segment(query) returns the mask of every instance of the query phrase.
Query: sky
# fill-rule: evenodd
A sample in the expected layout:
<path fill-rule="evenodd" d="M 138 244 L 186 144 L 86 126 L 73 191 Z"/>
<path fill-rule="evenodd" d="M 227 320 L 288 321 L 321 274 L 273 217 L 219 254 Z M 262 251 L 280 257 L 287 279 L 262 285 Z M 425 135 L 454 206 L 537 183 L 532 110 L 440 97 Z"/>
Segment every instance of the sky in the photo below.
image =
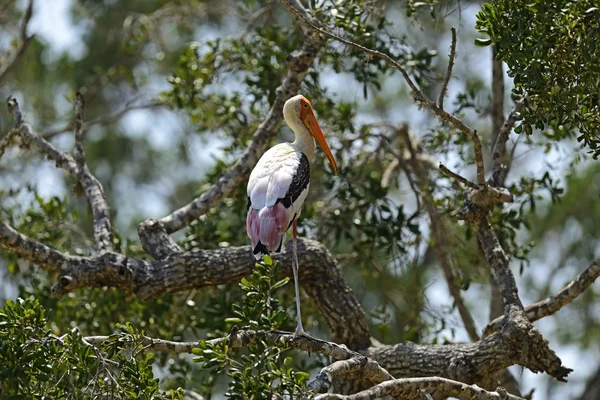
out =
<path fill-rule="evenodd" d="M 81 57 L 87 50 L 79 38 L 85 26 L 76 24 L 71 20 L 68 12 L 73 0 L 36 1 L 36 7 L 29 31 L 42 37 L 51 44 L 52 50 L 47 56 L 52 57 L 67 51 L 74 58 Z M 146 111 L 133 111 L 120 122 L 130 136 L 148 135 L 152 144 L 157 148 L 169 147 L 169 137 L 180 132 L 181 125 L 173 113 L 150 113 Z M 569 385 L 560 386 L 552 398 L 558 399 L 573 397 L 581 391 L 584 378 L 596 368 L 600 355 L 579 350 L 576 345 L 560 346 L 553 344 L 564 365 L 574 368 Z M 468 66 L 471 71 L 491 71 L 490 58 L 487 53 L 475 51 L 471 40 L 460 40 L 461 35 L 469 39 L 477 9 L 472 6 L 462 11 L 462 24 L 459 30 L 459 42 L 463 48 L 459 49 L 457 62 Z M 425 112 L 420 111 L 413 104 L 399 109 L 390 110 L 384 117 L 391 123 L 409 121 L 412 128 L 424 130 L 436 122 Z M 342 98 L 361 100 L 363 87 L 355 82 L 349 82 L 344 76 L 331 72 L 322 76 L 324 83 Z M 125 202 L 125 213 L 134 211 L 134 207 L 140 207 L 147 216 L 159 217 L 167 213 L 166 202 L 153 190 L 148 190 L 142 198 L 142 204 Z M 65 191 L 56 169 L 48 162 L 38 172 L 39 191 L 46 196 L 61 194 Z M 188 144 L 197 150 L 189 153 L 199 155 L 193 161 L 199 170 L 205 170 L 212 164 L 212 156 L 218 157 L 221 143 L 217 141 L 202 142 L 197 140 Z M 478 307 L 481 297 L 487 297 L 486 289 L 476 284 L 470 291 L 464 292 L 467 302 L 471 307 L 477 326 L 482 329 L 487 321 L 488 306 Z M 429 298 L 432 307 L 452 304 L 444 278 L 440 273 L 429 288 Z M 529 372 L 513 366 L 512 371 L 521 381 L 525 393 L 532 387 L 544 387 L 548 380 L 546 376 Z M 547 252 L 546 257 L 533 260 L 531 269 L 534 279 L 544 279 L 544 264 L 554 256 Z M 563 314 L 559 313 L 558 318 L 546 318 L 535 324 L 544 333 L 551 332 L 555 324 L 560 324 Z M 563 282 L 575 276 L 579 271 L 575 267 L 564 269 L 562 279 L 553 279 L 553 291 L 560 290 Z M 384 90 L 394 94 L 403 82 L 396 80 L 384 86 Z M 380 115 L 375 116 L 363 107 L 360 117 L 365 122 L 372 118 L 382 119 Z M 456 81 L 450 81 L 449 98 L 462 89 Z M 126 193 L 132 183 L 125 180 L 117 184 L 116 190 Z M 469 342 L 465 330 L 459 329 L 454 340 Z M 520 291 L 524 303 L 529 304 L 541 299 L 529 298 L 527 291 Z M 440 54 L 446 54 L 449 44 L 449 36 L 445 42 L 439 44 Z M 543 162 L 529 162 L 522 168 L 543 168 Z M 202 33 L 204 38 L 218 36 L 218 32 L 208 30 Z M 545 158 L 551 163 L 560 156 L 552 152 Z M 400 34 L 410 31 L 410 27 L 397 27 Z M 71 138 L 64 138 L 61 146 L 69 146 Z M 457 159 L 450 156 L 444 162 L 451 163 Z M 159 91 L 162 83 L 158 82 L 155 89 Z M 517 275 L 518 284 L 522 284 L 522 278 Z M 537 395 L 533 399 L 542 399 L 544 395 Z M 489 81 L 489 72 L 482 77 Z M 542 157 L 539 153 L 527 157 Z M 556 173 L 560 174 L 565 169 L 559 168 Z M 578 227 L 573 227 L 574 236 Z M 445 335 L 451 337 L 449 329 Z M 459 317 L 454 314 L 454 319 L 458 321 Z M 466 171 L 472 174 L 473 169 Z"/>

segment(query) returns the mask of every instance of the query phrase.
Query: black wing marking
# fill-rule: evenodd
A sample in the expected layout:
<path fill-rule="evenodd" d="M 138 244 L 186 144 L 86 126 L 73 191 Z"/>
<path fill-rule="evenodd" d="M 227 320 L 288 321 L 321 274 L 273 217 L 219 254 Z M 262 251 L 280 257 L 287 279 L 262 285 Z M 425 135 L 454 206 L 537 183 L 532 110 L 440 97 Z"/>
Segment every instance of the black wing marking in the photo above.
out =
<path fill-rule="evenodd" d="M 268 255 L 269 253 L 269 251 L 264 244 L 263 244 L 259 241 L 253 250 L 253 254 L 256 254 L 254 255 L 261 253 L 259 254 Z"/>
<path fill-rule="evenodd" d="M 285 208 L 289 208 L 295 202 L 302 192 L 306 189 L 309 184 L 310 178 L 310 165 L 307 156 L 303 153 L 301 153 L 300 162 L 296 171 L 294 175 L 290 186 L 284 198 L 278 198 L 276 203 L 281 202 Z"/>

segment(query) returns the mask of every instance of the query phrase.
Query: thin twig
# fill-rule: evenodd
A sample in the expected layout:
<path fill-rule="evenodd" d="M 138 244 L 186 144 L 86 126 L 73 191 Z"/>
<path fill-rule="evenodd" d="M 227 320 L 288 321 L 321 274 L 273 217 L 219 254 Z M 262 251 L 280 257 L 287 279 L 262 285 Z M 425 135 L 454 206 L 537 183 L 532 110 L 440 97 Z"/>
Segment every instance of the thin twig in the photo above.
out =
<path fill-rule="evenodd" d="M 80 92 L 76 92 L 75 109 L 75 114 L 76 112 L 74 127 L 75 125 L 75 159 L 79 169 L 79 173 L 83 174 L 84 167 L 85 163 L 85 155 L 83 141 L 83 130 L 85 114 L 85 100 L 83 96 Z"/>
<path fill-rule="evenodd" d="M 396 69 L 400 71 L 414 93 L 421 93 L 421 91 L 410 77 L 403 66 L 388 55 L 379 51 L 370 49 L 354 42 L 343 38 L 327 31 L 319 27 L 306 15 L 297 9 L 287 0 L 282 0 L 283 4 L 294 14 L 299 17 L 314 30 L 325 36 L 357 49 L 361 51 L 382 59 L 393 65 Z"/>
<path fill-rule="evenodd" d="M 29 0 L 29 2 L 20 26 L 20 38 L 21 42 L 18 48 L 8 57 L 8 61 L 3 65 L 0 65 L 0 82 L 1 84 L 10 71 L 14 68 L 21 57 L 25 52 L 35 35 L 28 36 L 27 33 L 28 26 L 33 14 L 33 0 Z"/>
<path fill-rule="evenodd" d="M 451 31 L 452 40 L 451 38 L 451 45 L 448 64 L 447 71 L 444 81 L 442 85 L 439 97 L 438 102 L 440 109 L 444 110 L 444 100 L 447 90 L 448 85 L 451 77 L 456 54 L 456 44 L 457 40 L 456 33 L 456 29 L 452 26 Z"/>
<path fill-rule="evenodd" d="M 491 182 L 494 186 L 503 186 L 508 172 L 508 163 L 503 162 L 503 158 L 506 152 L 506 144 L 513 128 L 525 103 L 525 99 L 520 99 L 515 105 L 505 120 L 496 136 L 496 140 L 492 152 L 492 174 L 490 178 Z"/>
<path fill-rule="evenodd" d="M 466 186 L 474 189 L 478 189 L 478 185 L 471 181 L 456 173 L 452 171 L 441 163 L 439 163 L 439 170 L 446 175 L 451 178 L 456 180 L 461 183 L 462 183 Z"/>

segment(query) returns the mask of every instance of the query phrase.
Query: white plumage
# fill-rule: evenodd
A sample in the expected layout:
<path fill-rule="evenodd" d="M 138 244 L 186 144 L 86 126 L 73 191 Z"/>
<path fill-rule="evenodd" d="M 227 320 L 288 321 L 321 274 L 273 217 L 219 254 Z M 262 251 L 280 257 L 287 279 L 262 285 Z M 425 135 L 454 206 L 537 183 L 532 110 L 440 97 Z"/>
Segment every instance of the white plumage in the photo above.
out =
<path fill-rule="evenodd" d="M 296 187 L 291 190 L 294 177 L 301 165 L 301 159 L 306 156 L 292 143 L 283 143 L 275 146 L 267 151 L 260 159 L 250 176 L 247 188 L 247 193 L 249 200 L 248 224 L 259 229 L 258 234 L 248 235 L 253 239 L 254 255 L 259 260 L 265 252 L 263 248 L 255 248 L 259 242 L 266 247 L 267 252 L 276 252 L 281 248 L 285 240 L 285 234 L 293 220 L 299 217 L 303 203 L 308 194 L 309 184 L 307 179 L 304 187 Z M 269 234 L 263 232 L 273 226 L 277 227 L 277 234 Z M 283 202 L 281 206 L 275 207 L 278 201 Z M 258 210 L 258 214 L 253 213 L 250 209 Z M 260 222 L 256 223 L 252 218 L 258 218 Z M 265 241 L 261 239 L 261 235 L 264 239 L 273 239 Z"/>
<path fill-rule="evenodd" d="M 260 209 L 265 206 L 272 206 L 276 203 L 277 199 L 285 197 L 286 193 L 292 182 L 293 177 L 300 162 L 301 153 L 297 150 L 289 143 L 282 143 L 273 147 L 263 154 L 250 176 L 247 191 L 251 200 L 252 208 Z"/>

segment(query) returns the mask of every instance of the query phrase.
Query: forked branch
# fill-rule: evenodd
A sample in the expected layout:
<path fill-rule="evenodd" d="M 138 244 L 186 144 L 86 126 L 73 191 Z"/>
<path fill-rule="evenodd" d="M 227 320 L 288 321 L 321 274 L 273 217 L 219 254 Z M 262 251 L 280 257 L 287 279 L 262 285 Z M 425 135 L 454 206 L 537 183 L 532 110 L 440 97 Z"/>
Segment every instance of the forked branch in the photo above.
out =
<path fill-rule="evenodd" d="M 597 259 L 571 282 L 557 293 L 551 296 L 546 299 L 531 305 L 525 308 L 525 312 L 529 320 L 533 322 L 548 316 L 552 315 L 571 302 L 580 295 L 600 277 L 600 259 Z M 503 316 L 492 320 L 486 327 L 483 334 L 486 336 L 501 328 L 506 318 Z"/>
<path fill-rule="evenodd" d="M 101 183 L 89 170 L 85 161 L 85 156 L 83 150 L 83 121 L 85 110 L 85 104 L 82 97 L 79 93 L 76 99 L 76 144 L 76 160 L 68 153 L 60 150 L 40 136 L 25 120 L 16 99 L 10 95 L 7 101 L 8 109 L 15 121 L 15 126 L 12 130 L 21 138 L 24 143 L 30 143 L 34 145 L 47 157 L 56 163 L 57 167 L 64 169 L 74 177 L 83 188 L 91 207 L 94 221 L 94 239 L 97 251 L 101 253 L 113 251 L 113 236 L 107 200 Z"/>

